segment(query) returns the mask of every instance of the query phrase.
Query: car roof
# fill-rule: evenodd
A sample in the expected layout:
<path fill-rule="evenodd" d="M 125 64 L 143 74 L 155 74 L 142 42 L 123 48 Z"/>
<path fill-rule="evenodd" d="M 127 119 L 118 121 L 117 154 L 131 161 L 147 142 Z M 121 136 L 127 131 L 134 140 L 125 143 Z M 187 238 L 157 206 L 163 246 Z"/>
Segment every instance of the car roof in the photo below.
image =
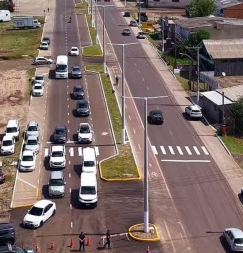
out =
<path fill-rule="evenodd" d="M 78 100 L 77 103 L 80 104 L 88 104 L 88 101 L 84 99 L 80 100 Z"/>
<path fill-rule="evenodd" d="M 41 200 L 35 203 L 33 206 L 38 207 L 43 207 L 49 204 L 53 203 L 55 203 L 49 200 L 44 199 L 42 200 Z"/>
<path fill-rule="evenodd" d="M 191 105 L 189 106 L 192 110 L 196 110 L 201 109 L 198 105 Z"/>
<path fill-rule="evenodd" d="M 42 83 L 38 82 L 36 82 L 35 81 L 34 86 L 39 86 L 43 87 Z"/>
<path fill-rule="evenodd" d="M 24 150 L 22 154 L 22 156 L 29 156 L 29 155 L 33 156 L 34 155 L 34 151 L 30 150 Z"/>
<path fill-rule="evenodd" d="M 74 88 L 78 88 L 83 89 L 83 86 L 78 84 L 79 85 L 75 85 Z"/>
<path fill-rule="evenodd" d="M 2 141 L 9 140 L 13 140 L 14 137 L 11 135 L 6 134 L 6 136 L 5 134 Z"/>
<path fill-rule="evenodd" d="M 7 124 L 8 127 L 14 126 L 18 125 L 18 120 L 9 120 Z"/>
<path fill-rule="evenodd" d="M 64 146 L 62 145 L 54 145 L 56 146 L 51 146 L 51 150 L 54 151 L 63 151 L 64 150 Z"/>
<path fill-rule="evenodd" d="M 32 120 L 30 120 L 28 124 L 28 126 L 37 126 L 38 124 L 36 121 Z"/>
<path fill-rule="evenodd" d="M 229 228 L 225 229 L 227 231 L 231 231 L 235 239 L 238 238 L 243 238 L 243 231 L 237 228 Z"/>
<path fill-rule="evenodd" d="M 62 126 L 64 125 L 60 126 L 56 126 L 55 129 L 56 130 L 66 130 L 66 126 Z"/>
<path fill-rule="evenodd" d="M 53 179 L 59 179 L 59 178 L 64 176 L 64 175 L 63 171 L 52 171 L 50 175 L 50 178 Z"/>
<path fill-rule="evenodd" d="M 38 140 L 38 135 L 28 135 L 26 140 Z"/>

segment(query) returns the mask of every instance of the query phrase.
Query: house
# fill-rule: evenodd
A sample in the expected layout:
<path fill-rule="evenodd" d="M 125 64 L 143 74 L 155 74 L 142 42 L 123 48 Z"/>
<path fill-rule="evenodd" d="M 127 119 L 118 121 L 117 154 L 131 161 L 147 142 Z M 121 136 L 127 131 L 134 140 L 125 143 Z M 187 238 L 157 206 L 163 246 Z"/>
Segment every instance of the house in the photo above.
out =
<path fill-rule="evenodd" d="M 239 19 L 226 18 L 222 17 L 217 17 L 211 16 L 213 17 L 203 17 L 189 18 L 185 18 L 179 19 L 174 21 L 175 25 L 175 37 L 178 42 L 182 39 L 188 39 L 191 34 L 198 30 L 203 29 L 207 30 L 210 34 L 210 39 L 214 40 L 227 39 L 232 39 L 243 38 L 243 20 Z"/>
<path fill-rule="evenodd" d="M 232 18 L 243 19 L 243 2 L 241 1 L 236 0 L 226 1 L 218 0 L 214 0 L 215 4 L 215 10 L 213 14 L 216 16 L 220 16 L 228 18 Z"/>

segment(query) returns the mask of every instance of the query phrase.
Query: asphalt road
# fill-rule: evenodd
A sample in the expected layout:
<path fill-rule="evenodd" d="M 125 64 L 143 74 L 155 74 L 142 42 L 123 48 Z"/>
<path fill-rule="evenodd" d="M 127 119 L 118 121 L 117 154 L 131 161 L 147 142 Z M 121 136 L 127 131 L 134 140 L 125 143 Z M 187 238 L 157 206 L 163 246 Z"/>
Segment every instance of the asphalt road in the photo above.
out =
<path fill-rule="evenodd" d="M 157 159 L 174 205 L 174 212 L 179 216 L 174 216 L 173 222 L 170 220 L 172 215 L 164 213 L 163 217 L 156 217 L 159 223 L 165 226 L 164 234 L 165 238 L 169 240 L 173 251 L 178 252 L 181 250 L 188 252 L 225 252 L 223 240 L 221 245 L 221 238 L 222 230 L 226 227 L 242 227 L 242 217 L 239 202 L 229 187 L 227 182 L 215 164 L 210 154 L 188 122 L 186 118 L 182 115 L 173 100 L 173 95 L 168 92 L 166 85 L 157 73 L 142 49 L 140 45 L 127 45 L 125 51 L 125 67 L 126 79 L 132 96 L 139 97 L 169 96 L 169 98 L 155 99 L 148 100 L 148 110 L 153 109 L 160 109 L 164 112 L 165 122 L 163 126 L 148 126 L 148 134 L 152 150 Z M 128 25 L 115 8 L 107 8 L 106 15 L 106 19 L 111 21 L 106 23 L 106 27 L 111 43 L 135 43 L 138 41 L 134 35 L 130 36 L 121 36 L 122 29 Z M 143 120 L 144 112 L 144 108 L 143 101 L 134 100 L 141 118 Z M 151 198 L 158 193 L 158 187 L 153 185 L 158 182 L 151 180 Z M 120 66 L 122 65 L 121 49 L 114 47 Z M 155 216 L 158 214 L 159 208 L 153 203 L 152 212 Z M 156 204 L 162 209 L 166 208 L 163 200 Z M 168 202 L 168 207 L 171 207 L 171 202 Z M 177 224 L 175 217 L 178 217 Z"/>

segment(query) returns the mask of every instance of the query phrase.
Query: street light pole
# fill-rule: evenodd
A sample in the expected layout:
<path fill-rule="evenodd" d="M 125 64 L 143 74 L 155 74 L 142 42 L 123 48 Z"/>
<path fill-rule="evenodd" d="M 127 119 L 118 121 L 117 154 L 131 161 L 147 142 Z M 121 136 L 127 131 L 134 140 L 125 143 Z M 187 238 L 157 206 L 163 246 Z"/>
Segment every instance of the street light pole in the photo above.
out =
<path fill-rule="evenodd" d="M 140 99 L 144 100 L 144 195 L 144 232 L 147 233 L 149 232 L 149 198 L 148 179 L 148 139 L 147 120 L 148 115 L 147 110 L 147 102 L 149 99 L 168 98 L 168 96 L 158 96 L 154 97 L 127 97 L 125 98 Z"/>
<path fill-rule="evenodd" d="M 122 144 L 126 144 L 126 138 L 125 121 L 125 88 L 125 46 L 129 45 L 138 44 L 140 43 L 135 42 L 137 43 L 129 43 L 125 44 L 123 43 L 119 44 L 113 43 L 109 43 L 115 46 L 122 46 Z"/>
<path fill-rule="evenodd" d="M 103 72 L 106 73 L 106 60 L 105 45 L 105 8 L 109 7 L 113 7 L 115 5 L 96 5 L 96 7 L 102 7 L 103 9 Z"/>

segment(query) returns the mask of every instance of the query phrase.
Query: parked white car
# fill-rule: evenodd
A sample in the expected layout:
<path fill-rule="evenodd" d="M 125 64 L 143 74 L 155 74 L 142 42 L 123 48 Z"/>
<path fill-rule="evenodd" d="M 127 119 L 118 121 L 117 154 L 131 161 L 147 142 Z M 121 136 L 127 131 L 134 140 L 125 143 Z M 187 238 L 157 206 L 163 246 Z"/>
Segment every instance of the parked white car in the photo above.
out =
<path fill-rule="evenodd" d="M 44 50 L 48 50 L 49 46 L 49 45 L 46 41 L 42 41 L 40 44 L 39 49 Z"/>
<path fill-rule="evenodd" d="M 24 172 L 27 171 L 33 171 L 35 170 L 36 160 L 36 155 L 34 151 L 29 150 L 25 150 L 22 152 L 22 156 L 19 162 L 19 170 Z"/>
<path fill-rule="evenodd" d="M 9 135 L 5 135 L 3 138 L 2 142 L 1 151 L 1 155 L 10 155 L 14 153 L 15 149 L 15 138 L 13 136 Z"/>
<path fill-rule="evenodd" d="M 25 132 L 25 137 L 27 138 L 29 136 L 39 136 L 39 131 L 40 133 L 38 122 L 34 121 L 35 120 L 30 120 L 27 126 L 27 128 Z"/>
<path fill-rule="evenodd" d="M 65 168 L 66 166 L 66 153 L 65 146 L 63 145 L 54 145 L 56 146 L 51 146 L 50 151 L 50 155 L 49 153 L 50 158 L 49 160 L 49 164 L 51 168 Z"/>
<path fill-rule="evenodd" d="M 37 96 L 35 97 L 42 96 L 43 96 L 44 92 L 44 88 L 42 84 L 37 82 L 33 84 L 32 89 L 32 96 Z"/>
<path fill-rule="evenodd" d="M 92 143 L 93 135 L 93 130 L 92 132 L 91 127 L 89 123 L 80 123 L 78 129 L 77 134 L 78 132 L 78 142 L 81 143 Z"/>
<path fill-rule="evenodd" d="M 77 47 L 71 47 L 70 52 L 69 50 L 69 55 L 72 56 L 79 56 L 80 52 L 79 53 L 79 48 Z"/>
<path fill-rule="evenodd" d="M 223 236 L 224 236 L 230 248 L 230 251 L 235 252 L 242 252 L 243 250 L 243 231 L 237 228 L 226 228 L 223 232 Z"/>
<path fill-rule="evenodd" d="M 25 150 L 29 150 L 34 151 L 37 155 L 39 152 L 40 144 L 38 136 L 35 135 L 31 136 L 32 135 L 28 136 L 25 142 L 24 150 L 25 148 Z"/>
<path fill-rule="evenodd" d="M 32 83 L 34 84 L 37 83 L 41 83 L 44 87 L 45 79 L 44 74 L 39 74 L 35 75 L 32 79 Z"/>
<path fill-rule="evenodd" d="M 185 109 L 185 113 L 191 118 L 197 119 L 201 119 L 202 117 L 202 113 L 201 108 L 197 105 L 189 105 L 191 106 L 187 106 Z"/>
<path fill-rule="evenodd" d="M 13 120 L 9 120 L 7 124 L 5 132 L 7 136 L 8 135 L 12 136 L 16 139 L 14 140 L 19 140 L 20 129 L 19 125 L 19 121 L 15 119 L 11 119 Z"/>
<path fill-rule="evenodd" d="M 25 227 L 36 228 L 40 227 L 51 217 L 55 215 L 56 209 L 56 204 L 53 202 L 49 200 L 40 200 L 31 207 L 31 208 L 24 217 L 22 222 Z"/>

